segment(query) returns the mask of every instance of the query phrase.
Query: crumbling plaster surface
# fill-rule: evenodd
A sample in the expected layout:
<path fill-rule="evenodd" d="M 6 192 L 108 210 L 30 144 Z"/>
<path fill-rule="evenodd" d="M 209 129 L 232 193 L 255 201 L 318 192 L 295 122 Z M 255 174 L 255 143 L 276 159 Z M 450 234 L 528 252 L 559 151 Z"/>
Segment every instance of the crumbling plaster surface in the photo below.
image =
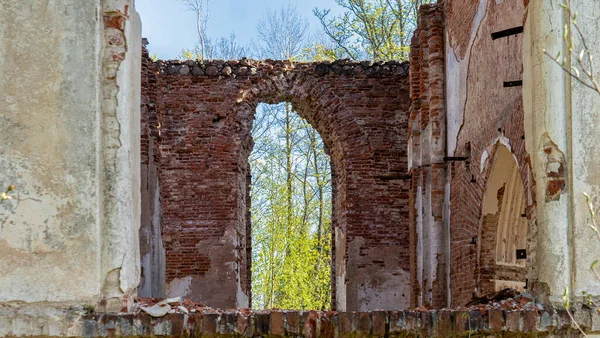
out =
<path fill-rule="evenodd" d="M 449 261 L 448 243 L 449 237 L 447 219 L 443 218 L 449 214 L 443 209 L 446 202 L 446 165 L 444 161 L 446 154 L 446 130 L 444 52 L 444 12 L 443 3 L 423 5 L 419 12 L 419 28 L 415 31 L 411 44 L 410 70 L 411 76 L 411 96 L 412 102 L 409 126 L 411 147 L 409 156 L 412 160 L 410 168 L 413 182 L 411 201 L 414 210 L 411 210 L 410 227 L 413 239 L 411 245 L 412 255 L 419 256 L 411 262 L 413 286 L 414 306 L 421 302 L 427 306 L 440 307 L 448 305 L 448 296 L 449 270 L 447 265 Z"/>
<path fill-rule="evenodd" d="M 141 199 L 142 209 L 139 235 L 141 263 L 141 277 L 138 289 L 138 296 L 145 297 L 165 297 L 165 253 L 163 238 L 162 240 L 159 176 L 157 159 L 160 152 L 159 146 L 159 132 L 157 124 L 156 99 L 156 86 L 157 76 L 152 70 L 153 64 L 149 57 L 147 49 L 143 49 L 142 60 L 142 74 L 141 78 L 143 83 L 141 97 Z"/>
<path fill-rule="evenodd" d="M 353 278 L 348 278 L 345 287 L 347 291 L 346 298 L 350 301 L 346 304 L 347 308 L 359 311 L 368 311 L 375 308 L 384 310 L 401 309 L 407 309 L 410 305 L 410 272 L 404 270 L 400 263 L 402 259 L 400 254 L 396 248 L 388 246 L 366 246 L 363 238 L 357 238 L 350 244 L 348 255 L 355 258 L 350 263 L 347 269 L 353 273 Z M 379 264 L 373 265 L 373 261 Z"/>
<path fill-rule="evenodd" d="M 0 6 L 0 122 L 0 183 L 4 190 L 10 183 L 15 185 L 21 202 L 9 201 L 0 207 L 0 302 L 19 301 L 33 302 L 46 301 L 72 301 L 91 298 L 99 295 L 100 254 L 97 244 L 101 236 L 97 211 L 99 175 L 97 164 L 98 117 L 99 31 L 96 2 L 82 2 L 74 5 L 67 1 L 44 2 L 1 1 Z M 39 51 L 43 51 L 44 59 L 52 62 L 42 61 Z M 40 39 L 40 31 L 44 31 L 44 38 Z"/>
<path fill-rule="evenodd" d="M 107 300 L 106 310 L 113 311 L 120 310 L 123 295 L 135 296 L 140 278 L 139 232 L 141 212 L 140 134 L 141 60 L 141 20 L 135 9 L 131 0 L 103 0 L 104 48 L 102 90 L 102 125 L 103 137 L 102 142 L 104 171 L 101 177 L 102 181 L 104 205 L 103 215 L 102 260 L 102 275 L 106 276 L 103 287 L 103 298 Z"/>
<path fill-rule="evenodd" d="M 446 4 L 445 56 L 447 125 L 447 156 L 467 159 L 448 162 L 446 180 L 449 185 L 444 210 L 448 217 L 446 221 L 451 233 L 450 253 L 451 259 L 451 303 L 459 306 L 470 299 L 474 289 L 479 288 L 477 278 L 481 271 L 477 253 L 481 244 L 480 237 L 482 202 L 487 180 L 486 159 L 492 156 L 490 150 L 498 140 L 511 145 L 511 149 L 520 166 L 520 171 L 525 187 L 530 187 L 528 157 L 524 144 L 522 97 L 519 87 L 504 87 L 502 82 L 521 80 L 522 36 L 513 35 L 494 40 L 490 37 L 492 33 L 523 25 L 523 1 L 505 1 L 483 0 L 474 1 L 448 0 Z M 528 204 L 533 203 L 532 195 L 527 190 Z"/>
<path fill-rule="evenodd" d="M 538 278 L 541 290 L 546 291 L 550 301 L 559 303 L 566 287 L 570 287 L 572 294 L 577 296 L 584 292 L 600 295 L 598 283 L 589 267 L 595 257 L 592 253 L 600 253 L 600 245 L 587 226 L 591 222 L 583 193 L 590 193 L 593 202 L 598 202 L 600 195 L 598 184 L 600 177 L 599 155 L 597 126 L 600 121 L 600 95 L 582 86 L 568 76 L 545 54 L 544 49 L 551 55 L 568 54 L 567 47 L 562 37 L 564 24 L 569 24 L 568 18 L 558 1 L 534 1 L 529 4 L 528 15 L 525 28 L 524 100 L 527 147 L 531 155 L 538 196 L 537 206 L 538 220 Z M 600 3 L 587 1 L 572 1 L 573 11 L 578 13 L 578 22 L 594 56 L 600 55 L 600 46 L 597 34 Z M 582 49 L 581 41 L 575 37 L 574 49 L 577 53 Z"/>
<path fill-rule="evenodd" d="M 16 311 L 36 309 L 42 317 L 45 308 L 86 304 L 108 310 L 120 309 L 122 296 L 135 290 L 138 280 L 137 228 L 139 224 L 139 86 L 139 60 L 140 21 L 130 1 L 79 2 L 61 1 L 9 1 L 0 1 L 0 156 L 0 184 L 4 187 L 14 183 L 19 201 L 14 200 L 3 203 L 0 214 L 0 301 L 17 307 Z M 8 334 L 25 335 L 34 324 L 14 324 Z M 105 17 L 117 18 L 118 25 Z M 128 39 L 136 42 L 127 49 Z M 111 297 L 116 299 L 112 302 L 102 302 Z M 22 302 L 39 304 L 26 305 Z"/>
<path fill-rule="evenodd" d="M 480 28 L 481 22 L 484 18 L 486 13 L 488 0 L 480 0 L 478 6 L 469 6 L 477 9 L 473 19 L 472 24 L 464 25 L 451 25 L 462 27 L 459 29 L 472 28 L 468 33 L 469 40 L 461 43 L 452 39 L 449 31 L 446 31 L 446 98 L 447 122 L 447 150 L 448 156 L 454 156 L 456 150 L 459 134 L 464 122 L 464 111 L 467 98 L 469 64 L 474 41 Z M 450 3 L 457 7 L 456 1 L 451 1 Z M 453 20 L 450 16 L 447 20 Z"/>

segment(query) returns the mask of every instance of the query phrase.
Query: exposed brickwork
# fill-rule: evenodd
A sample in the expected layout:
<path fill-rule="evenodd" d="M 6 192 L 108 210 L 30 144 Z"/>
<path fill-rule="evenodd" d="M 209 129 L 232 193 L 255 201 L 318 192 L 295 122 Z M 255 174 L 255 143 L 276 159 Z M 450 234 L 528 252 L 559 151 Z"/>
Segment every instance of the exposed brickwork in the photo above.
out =
<path fill-rule="evenodd" d="M 158 336 L 181 337 L 296 337 L 319 338 L 350 337 L 463 337 L 471 336 L 482 337 L 515 337 L 563 336 L 578 337 L 582 335 L 571 325 L 571 321 L 565 310 L 521 311 L 488 310 L 482 311 L 457 311 L 442 310 L 429 312 L 409 311 L 399 312 L 395 311 L 355 312 L 319 312 L 261 311 L 257 312 L 241 311 L 222 312 L 208 311 L 189 314 L 178 314 L 168 315 L 162 318 L 153 318 L 147 315 L 89 315 L 83 323 L 85 337 L 107 336 L 114 337 L 139 337 Z M 580 323 L 587 332 L 599 330 L 600 316 L 597 311 L 584 310 L 580 315 L 585 321 Z"/>
<path fill-rule="evenodd" d="M 447 259 L 444 254 L 446 237 L 444 227 L 444 205 L 446 166 L 444 162 L 445 152 L 446 115 L 444 97 L 445 76 L 444 61 L 444 16 L 442 4 L 422 5 L 419 14 L 419 25 L 412 38 L 410 63 L 411 73 L 411 97 L 413 101 L 411 109 L 409 127 L 411 135 L 411 152 L 413 183 L 411 207 L 414 208 L 410 227 L 413 240 L 411 247 L 413 251 L 412 272 L 412 292 L 414 299 L 413 305 L 426 305 L 438 308 L 447 305 L 447 275 L 446 271 Z"/>
<path fill-rule="evenodd" d="M 448 34 L 449 42 L 453 49 L 457 59 L 464 59 L 469 49 L 469 43 L 471 39 L 475 19 L 481 2 L 472 0 L 448 0 L 446 3 L 446 14 L 448 23 L 446 27 Z"/>
<path fill-rule="evenodd" d="M 491 224 L 482 219 L 483 197 L 497 148 L 495 144 L 500 141 L 508 145 L 516 159 L 526 191 L 528 211 L 534 202 L 534 193 L 529 175 L 530 170 L 529 157 L 525 150 L 522 98 L 521 87 L 504 88 L 504 81 L 522 80 L 522 37 L 518 35 L 495 40 L 491 40 L 491 33 L 522 25 L 524 9 L 521 1 L 508 1 L 502 2 L 488 1 L 485 16 L 477 28 L 477 34 L 471 49 L 467 73 L 467 87 L 463 121 L 458 137 L 455 155 L 469 157 L 469 162 L 455 162 L 450 167 L 451 183 L 450 221 L 452 238 L 451 249 L 451 268 L 452 291 L 452 303 L 457 306 L 468 302 L 476 287 L 479 293 L 488 293 L 493 286 L 489 279 L 526 281 L 526 269 L 498 266 L 490 262 L 495 262 L 496 226 L 487 226 L 481 229 L 482 224 Z M 448 14 L 448 38 L 451 43 L 463 44 L 469 41 L 464 33 L 460 33 L 464 27 L 473 25 L 457 18 L 460 13 L 466 18 L 471 18 L 479 4 L 465 5 L 464 1 L 452 0 L 447 2 Z M 533 253 L 529 252 L 528 263 L 531 263 Z M 482 162 L 482 158 L 487 151 L 487 160 Z M 463 53 L 463 46 L 457 51 Z M 527 216 L 532 219 L 531 211 Z M 474 238 L 477 244 L 472 244 Z"/>
<path fill-rule="evenodd" d="M 335 256 L 344 258 L 334 271 L 345 275 L 347 307 L 358 310 L 364 302 L 360 297 L 368 297 L 376 307 L 378 300 L 391 300 L 385 292 L 397 294 L 395 308 L 408 307 L 409 296 L 389 287 L 390 283 L 397 284 L 409 270 L 408 233 L 408 189 L 406 148 L 409 100 L 408 92 L 407 65 L 396 62 L 385 63 L 338 61 L 334 63 L 294 63 L 279 61 L 240 60 L 203 62 L 156 62 L 154 71 L 158 72 L 157 93 L 157 112 L 160 137 L 160 181 L 163 235 L 166 251 L 166 283 L 191 276 L 198 281 L 192 282 L 190 298 L 200 301 L 209 301 L 216 291 L 230 295 L 216 301 L 215 306 L 232 307 L 238 291 L 250 295 L 250 260 L 248 156 L 253 144 L 250 132 L 256 104 L 290 101 L 295 110 L 319 132 L 328 148 L 335 171 L 334 182 L 334 224 L 346 245 L 336 248 Z M 371 285 L 364 295 L 358 291 L 366 284 Z"/>
<path fill-rule="evenodd" d="M 525 282 L 528 268 L 496 264 L 497 220 L 489 215 L 483 220 L 482 210 L 484 195 L 496 151 L 496 143 L 502 142 L 508 145 L 517 160 L 527 199 L 526 215 L 532 221 L 531 206 L 534 202 L 528 155 L 525 151 L 522 100 L 520 87 L 504 88 L 504 81 L 522 80 L 522 36 L 512 36 L 497 40 L 491 40 L 491 33 L 521 25 L 524 10 L 521 2 L 487 2 L 481 23 L 475 17 L 481 3 L 450 0 L 445 3 L 447 26 L 441 17 L 441 4 L 423 6 L 420 11 L 419 24 L 411 43 L 411 97 L 413 101 L 409 125 L 413 183 L 411 194 L 411 259 L 413 305 L 428 304 L 435 307 L 444 306 L 446 287 L 440 278 L 437 284 L 428 282 L 428 277 L 437 269 L 436 277 L 444 276 L 444 257 L 449 256 L 450 288 L 452 305 L 463 305 L 469 301 L 476 290 L 479 295 L 494 291 L 494 279 Z M 444 60 L 438 55 L 439 50 L 450 59 L 458 58 L 458 64 L 470 52 L 464 62 L 466 67 L 466 93 L 463 111 L 446 117 L 444 109 Z M 446 149 L 445 123 L 459 123 L 455 150 Z M 440 45 L 444 37 L 445 26 L 450 50 L 444 52 Z M 446 252 L 446 244 L 440 238 L 449 238 L 450 251 Z M 528 262 L 531 263 L 533 254 L 529 249 Z M 437 256 L 432 258 L 428 251 L 434 251 Z M 451 152 L 453 157 L 443 160 Z M 475 39 L 470 43 L 473 30 Z M 530 242 L 527 249 L 534 248 Z"/>

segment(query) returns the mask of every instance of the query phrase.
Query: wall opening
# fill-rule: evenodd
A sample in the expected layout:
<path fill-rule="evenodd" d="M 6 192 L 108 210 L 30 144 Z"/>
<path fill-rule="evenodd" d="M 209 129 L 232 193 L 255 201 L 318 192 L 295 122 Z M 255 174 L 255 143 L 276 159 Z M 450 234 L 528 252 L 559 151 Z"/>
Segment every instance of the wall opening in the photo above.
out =
<path fill-rule="evenodd" d="M 292 63 L 288 61 L 259 61 L 246 59 L 237 61 L 149 61 L 144 74 L 143 111 L 148 120 L 148 138 L 142 144 L 156 170 L 156 184 L 146 184 L 148 201 L 158 197 L 158 203 L 145 203 L 145 221 L 142 226 L 146 241 L 157 239 L 159 246 L 146 243 L 144 276 L 149 276 L 148 291 L 159 290 L 152 285 L 164 281 L 164 296 L 187 298 L 214 308 L 260 307 L 256 300 L 252 301 L 252 218 L 260 213 L 251 214 L 251 183 L 259 177 L 252 177 L 251 155 L 254 145 L 252 130 L 260 103 L 277 104 L 287 101 L 320 135 L 330 158 L 331 182 L 331 227 L 324 221 L 324 229 L 331 229 L 329 262 L 330 286 L 326 288 L 332 300 L 324 305 L 280 305 L 287 308 L 331 308 L 339 311 L 398 310 L 409 306 L 408 193 L 411 179 L 407 176 L 406 142 L 409 105 L 407 64 L 395 62 L 369 65 L 343 60 L 330 63 Z M 151 136 L 155 137 L 155 150 L 150 157 Z M 165 269 L 152 269 L 155 260 Z M 151 215 L 157 215 L 154 229 Z"/>
<path fill-rule="evenodd" d="M 252 237 L 248 241 L 247 263 L 248 269 L 247 274 L 251 284 L 252 308 L 267 309 L 272 308 L 326 310 L 331 308 L 331 271 L 332 187 L 330 159 L 327 148 L 318 132 L 304 119 L 294 112 L 290 103 L 285 102 L 277 104 L 258 104 L 252 130 L 254 145 L 248 160 L 251 171 L 250 188 L 250 223 L 246 232 Z"/>
<path fill-rule="evenodd" d="M 514 156 L 506 146 L 498 143 L 493 162 L 487 182 L 484 196 L 482 216 L 482 238 L 480 250 L 481 274 L 481 286 L 483 294 L 501 290 L 508 287 L 523 290 L 525 286 L 527 242 L 528 236 L 528 224 L 526 216 L 526 200 L 521 172 Z"/>

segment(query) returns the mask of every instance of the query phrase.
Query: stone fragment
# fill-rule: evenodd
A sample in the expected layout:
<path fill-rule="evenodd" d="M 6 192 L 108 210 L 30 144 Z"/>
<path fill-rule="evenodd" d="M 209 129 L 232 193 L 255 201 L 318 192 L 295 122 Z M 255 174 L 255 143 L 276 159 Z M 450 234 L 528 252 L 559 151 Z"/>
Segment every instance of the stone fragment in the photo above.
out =
<path fill-rule="evenodd" d="M 191 71 L 192 75 L 197 76 L 205 75 L 204 71 L 200 67 L 196 66 L 197 67 L 193 67 Z"/>
<path fill-rule="evenodd" d="M 188 65 L 183 65 L 181 66 L 180 66 L 179 70 L 179 74 L 184 75 L 188 75 L 190 73 L 190 69 Z"/>
<path fill-rule="evenodd" d="M 179 67 L 175 65 L 168 65 L 166 69 L 166 73 L 169 74 L 174 74 L 178 73 L 179 69 Z"/>
<path fill-rule="evenodd" d="M 279 336 L 283 336 L 285 333 L 283 312 L 279 311 L 271 311 L 270 318 L 270 330 L 271 335 Z"/>
<path fill-rule="evenodd" d="M 227 66 L 226 66 L 221 70 L 221 74 L 226 76 L 230 76 L 232 73 L 232 71 L 231 67 Z"/>
<path fill-rule="evenodd" d="M 216 76 L 218 74 L 219 70 L 216 66 L 212 65 L 206 68 L 206 74 L 210 76 Z"/>
<path fill-rule="evenodd" d="M 315 72 L 317 75 L 322 76 L 327 75 L 330 71 L 329 67 L 327 65 L 323 64 L 318 64 L 316 67 Z"/>
<path fill-rule="evenodd" d="M 150 307 L 141 307 L 141 310 L 153 317 L 162 317 L 168 314 L 171 309 L 172 309 L 170 305 L 161 302 L 154 305 Z"/>
<path fill-rule="evenodd" d="M 244 66 L 240 67 L 235 70 L 235 74 L 241 76 L 248 74 L 248 67 Z"/>

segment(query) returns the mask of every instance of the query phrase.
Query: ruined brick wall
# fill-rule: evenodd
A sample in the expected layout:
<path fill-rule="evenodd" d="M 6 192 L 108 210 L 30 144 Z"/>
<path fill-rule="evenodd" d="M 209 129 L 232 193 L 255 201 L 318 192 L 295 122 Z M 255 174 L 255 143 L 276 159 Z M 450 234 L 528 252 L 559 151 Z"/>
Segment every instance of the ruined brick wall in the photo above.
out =
<path fill-rule="evenodd" d="M 138 295 L 144 297 L 165 297 L 164 275 L 165 271 L 164 251 L 160 221 L 160 195 L 158 173 L 159 151 L 159 135 L 158 112 L 156 108 L 158 79 L 157 74 L 157 69 L 149 56 L 148 50 L 144 47 L 142 51 L 141 90 L 141 178 L 141 203 L 142 207 L 141 224 L 139 235 L 141 263 L 141 280 L 138 289 Z"/>
<path fill-rule="evenodd" d="M 447 260 L 446 249 L 448 236 L 445 229 L 444 201 L 446 165 L 444 161 L 446 154 L 445 144 L 446 124 L 446 116 L 444 98 L 444 22 L 443 7 L 440 3 L 421 6 L 418 27 L 414 34 L 411 44 L 410 71 L 411 86 L 410 93 L 412 101 L 409 126 L 410 134 L 410 151 L 412 183 L 410 207 L 411 211 L 410 223 L 411 245 L 411 281 L 414 306 L 424 305 L 438 308 L 447 305 Z"/>
<path fill-rule="evenodd" d="M 337 308 L 355 310 L 407 308 L 409 301 L 408 192 L 410 179 L 407 175 L 407 129 L 409 103 L 407 65 L 394 62 L 383 63 L 338 61 L 334 63 L 300 63 L 242 60 L 201 63 L 190 61 L 157 62 L 155 66 L 158 72 L 156 92 L 157 125 L 160 140 L 159 169 L 163 240 L 165 244 L 167 295 L 181 295 L 219 307 L 248 306 L 250 290 L 250 237 L 248 224 L 248 157 L 252 148 L 251 128 L 256 107 L 260 103 L 291 102 L 295 110 L 319 132 L 330 151 L 332 165 L 335 169 L 333 207 L 335 249 L 332 266 Z"/>
<path fill-rule="evenodd" d="M 468 161 L 455 161 L 447 168 L 451 194 L 449 207 L 451 234 L 451 288 L 453 305 L 460 305 L 469 301 L 475 288 L 480 295 L 493 291 L 493 279 L 525 282 L 527 268 L 495 265 L 496 221 L 488 218 L 493 215 L 482 215 L 482 208 L 489 177 L 499 144 L 506 146 L 517 160 L 525 192 L 527 208 L 522 211 L 529 219 L 529 236 L 531 236 L 534 217 L 530 212 L 534 201 L 529 157 L 525 149 L 522 98 L 522 90 L 518 83 L 507 83 L 522 80 L 522 37 L 519 33 L 493 39 L 492 34 L 523 25 L 524 6 L 521 0 L 472 2 L 460 0 L 448 0 L 446 4 L 446 46 L 448 133 L 448 156 L 465 157 Z M 528 264 L 531 269 L 532 246 L 531 242 L 528 248 Z M 501 192 L 492 192 L 490 196 L 502 197 Z"/>
<path fill-rule="evenodd" d="M 410 143 L 411 172 L 413 176 L 411 195 L 411 280 L 414 306 L 423 304 L 436 307 L 463 305 L 471 299 L 474 291 L 482 295 L 493 291 L 495 279 L 523 282 L 527 279 L 527 268 L 496 264 L 497 218 L 482 213 L 485 192 L 498 144 L 506 145 L 517 161 L 525 190 L 527 209 L 522 211 L 529 218 L 528 233 L 532 237 L 535 216 L 530 212 L 534 200 L 529 160 L 525 149 L 521 87 L 517 81 L 522 80 L 522 39 L 518 32 L 492 40 L 492 33 L 522 26 L 524 9 L 522 1 L 484 1 L 476 3 L 460 0 L 450 0 L 443 3 L 422 6 L 418 26 L 411 45 L 411 96 L 413 100 L 409 129 L 411 133 Z M 528 240 L 528 263 L 530 267 L 535 244 Z M 487 196 L 503 197 L 496 192 Z M 431 276 L 437 276 L 432 284 Z"/>

